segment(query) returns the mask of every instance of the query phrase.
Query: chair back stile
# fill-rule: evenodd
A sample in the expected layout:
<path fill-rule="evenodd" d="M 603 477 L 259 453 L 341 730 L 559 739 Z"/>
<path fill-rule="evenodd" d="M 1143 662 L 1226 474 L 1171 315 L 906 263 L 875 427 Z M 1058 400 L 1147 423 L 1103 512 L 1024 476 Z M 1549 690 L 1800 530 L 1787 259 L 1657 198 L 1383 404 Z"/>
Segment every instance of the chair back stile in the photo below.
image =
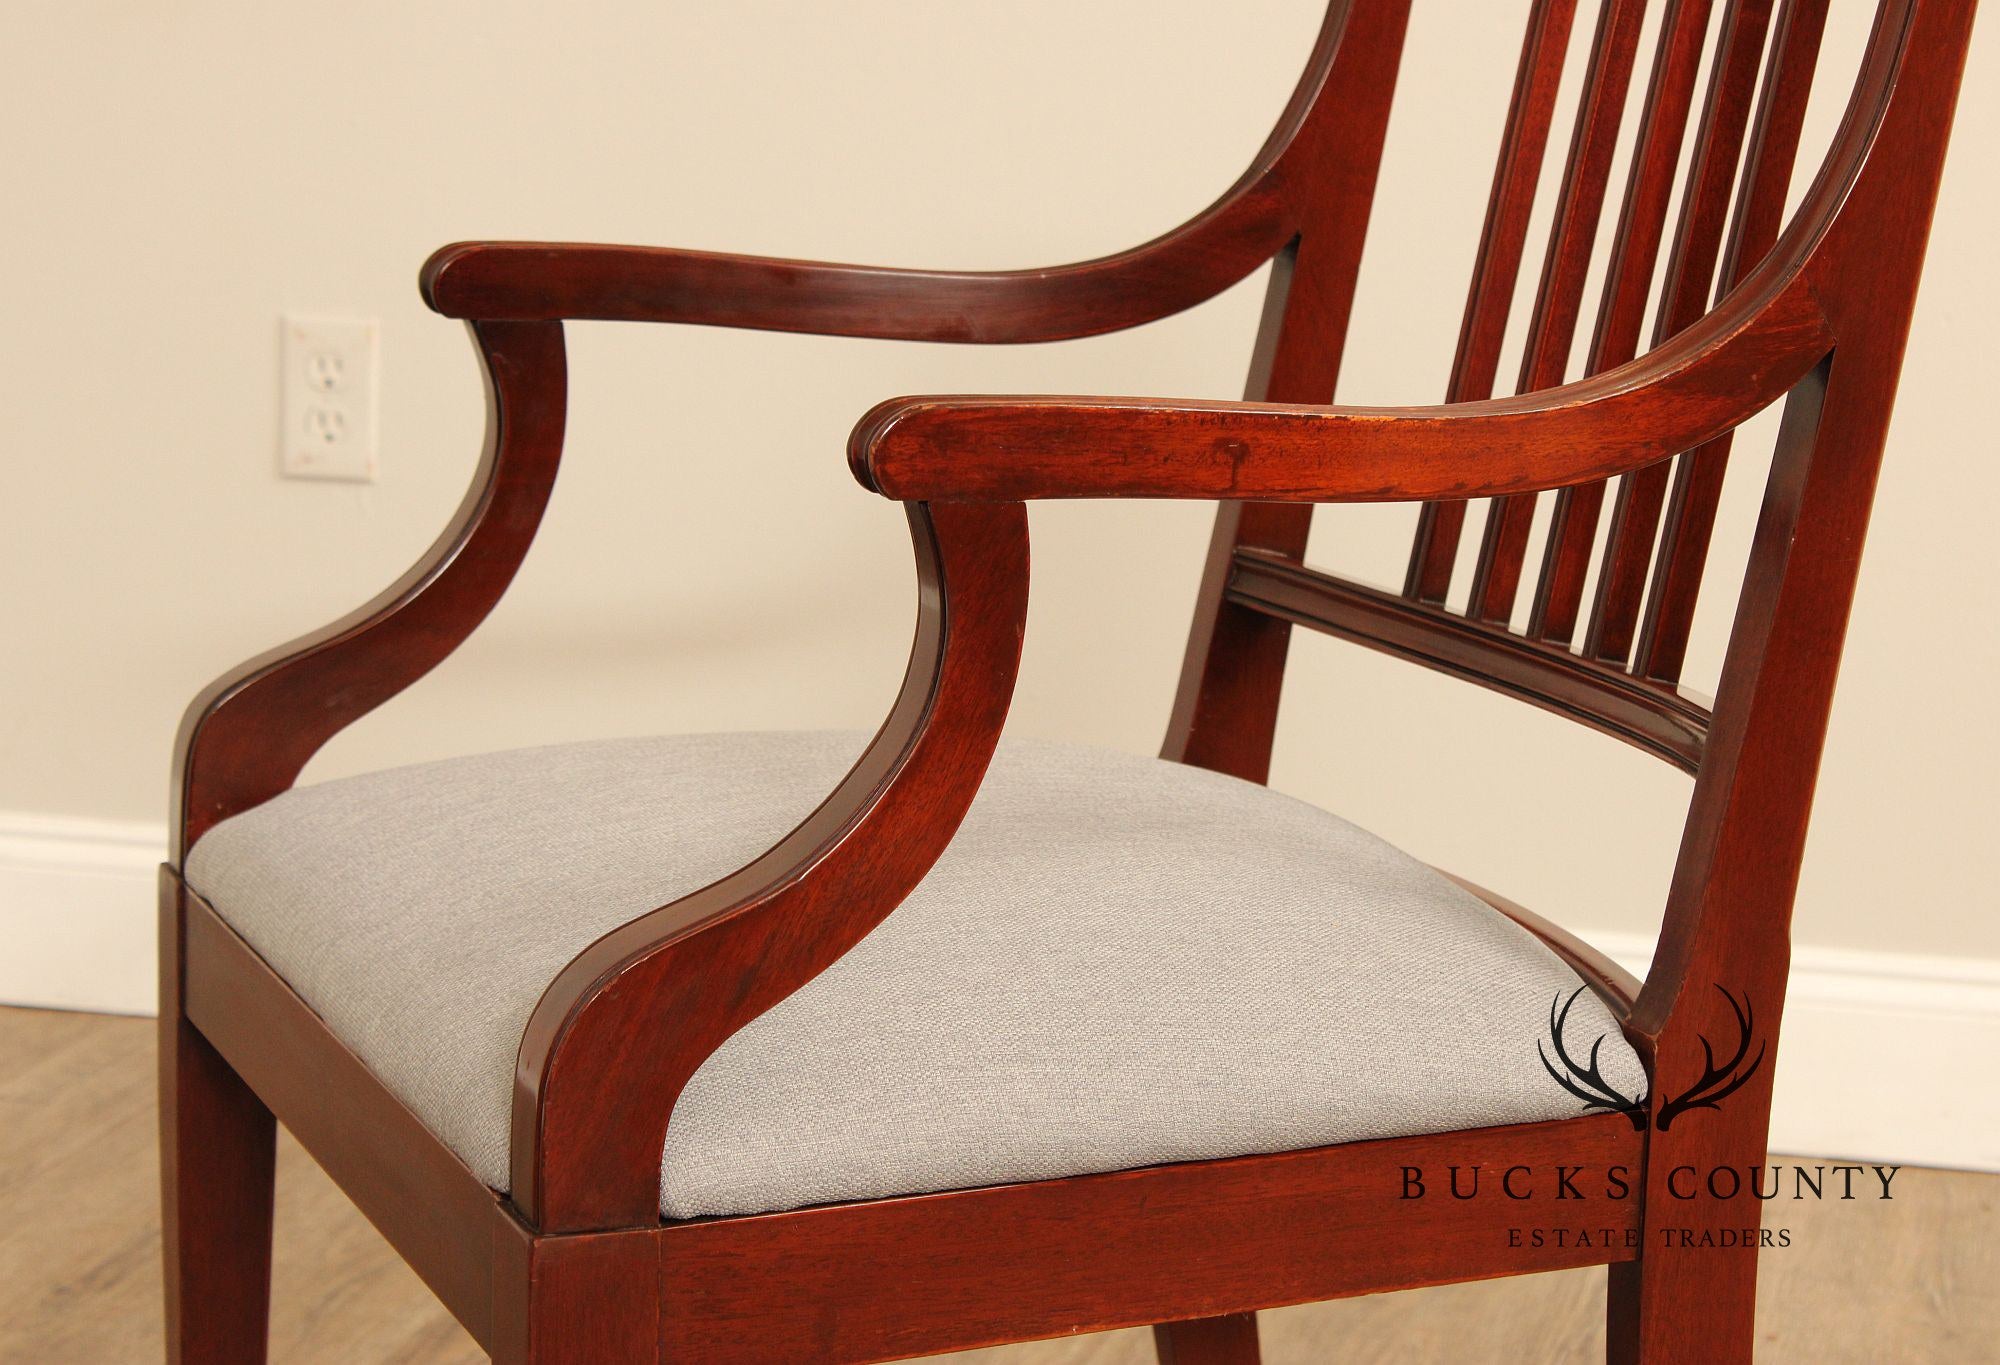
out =
<path fill-rule="evenodd" d="M 1245 392 L 1246 401 L 1330 403 L 1342 355 L 1412 0 L 1332 0 L 1305 77 L 1274 139 L 1296 118 L 1296 133 L 1276 152 L 1273 178 L 1286 199 L 1293 236 L 1274 258 Z M 1255 551 L 1301 560 L 1311 523 L 1311 506 L 1225 502 L 1218 509 L 1164 756 L 1260 782 L 1268 777 L 1273 725 L 1289 642 L 1289 625 L 1232 600 L 1227 592 L 1239 552 Z"/>

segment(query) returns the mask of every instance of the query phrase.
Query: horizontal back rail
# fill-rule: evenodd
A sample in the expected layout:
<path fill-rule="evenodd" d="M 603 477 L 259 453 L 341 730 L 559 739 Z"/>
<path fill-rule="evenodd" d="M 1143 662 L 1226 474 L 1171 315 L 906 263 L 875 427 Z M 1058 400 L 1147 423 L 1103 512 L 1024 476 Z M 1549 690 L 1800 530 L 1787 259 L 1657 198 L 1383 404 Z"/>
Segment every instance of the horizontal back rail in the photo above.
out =
<path fill-rule="evenodd" d="M 1708 729 L 1709 711 L 1687 694 L 1662 688 L 1563 649 L 1391 593 L 1353 583 L 1281 558 L 1245 551 L 1239 553 L 1227 592 L 1232 601 L 1289 622 L 1363 644 L 1514 696 L 1628 742 L 1692 774 L 1698 768 Z"/>

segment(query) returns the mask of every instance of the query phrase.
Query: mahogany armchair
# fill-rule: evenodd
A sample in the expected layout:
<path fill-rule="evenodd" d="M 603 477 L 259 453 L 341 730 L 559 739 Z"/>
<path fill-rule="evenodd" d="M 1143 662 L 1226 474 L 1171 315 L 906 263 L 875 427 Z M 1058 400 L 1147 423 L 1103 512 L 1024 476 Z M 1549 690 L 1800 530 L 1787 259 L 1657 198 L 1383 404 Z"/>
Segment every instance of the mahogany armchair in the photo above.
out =
<path fill-rule="evenodd" d="M 1711 0 L 1666 3 L 1583 378 L 1567 373 L 1643 22 L 1644 0 L 1603 0 L 1514 397 L 1492 396 L 1577 0 L 1534 0 L 1445 406 L 1331 407 L 1409 0 L 1335 0 L 1296 95 L 1246 175 L 1189 224 L 1126 254 L 1046 271 L 912 272 L 627 247 L 465 242 L 434 255 L 421 281 L 433 309 L 469 321 L 492 398 L 485 459 L 451 528 L 405 577 L 353 616 L 227 674 L 193 703 L 179 738 L 172 862 L 162 871 L 161 1081 L 169 1356 L 247 1362 L 265 1356 L 275 1114 L 498 1361 L 872 1361 L 1150 1322 L 1164 1361 L 1255 1361 L 1257 1309 L 1380 1290 L 1605 1263 L 1613 1360 L 1748 1360 L 1757 1257 L 1751 1192 L 1669 1178 L 1763 1162 L 1795 880 L 1838 659 L 1973 11 L 1973 0 L 1885 0 L 1832 152 L 1787 226 L 1782 221 L 1826 0 L 1724 0 L 1703 85 Z M 618 319 L 976 343 L 1047 341 L 1130 327 L 1182 310 L 1275 260 L 1246 403 L 943 396 L 884 402 L 855 427 L 848 458 L 864 487 L 907 504 L 920 584 L 916 639 L 901 696 L 874 737 L 711 737 L 492 755 L 291 790 L 304 763 L 332 735 L 424 674 L 463 640 L 501 596 L 536 530 L 563 443 L 565 319 Z M 1692 774 L 1694 793 L 1656 957 L 1643 985 L 1561 930 L 1264 788 L 1288 639 L 1303 625 L 1504 691 L 1640 747 Z M 1164 755 L 1169 763 L 1000 741 L 1024 625 L 1031 498 L 1199 498 L 1221 505 Z M 1777 402 L 1784 418 L 1714 706 L 1678 686 L 1732 430 Z M 1395 592 L 1341 580 L 1301 562 L 1314 503 L 1423 502 L 1407 582 Z M 1478 1075 L 1452 1113 L 1354 1083 L 1341 1049 L 1394 1046 L 1429 1020 L 1428 1076 Z M 1584 1219 L 1553 1203 L 1411 1196 L 1450 1167 L 1595 1172 Z M 1446 603 L 1469 500 L 1491 499 L 1464 609 Z M 1537 495 L 1554 509 L 1524 628 L 1514 626 Z M 1136 1042 L 1083 998 L 1105 988 L 1142 1019 Z M 1587 1224 L 1589 1237 L 1509 1238 L 1534 1221 Z M 1583 603 L 1607 488 L 1617 480 L 1593 594 Z M 1689 127 L 1688 181 L 1665 231 Z M 1651 349 L 1639 335 L 1662 266 Z"/>

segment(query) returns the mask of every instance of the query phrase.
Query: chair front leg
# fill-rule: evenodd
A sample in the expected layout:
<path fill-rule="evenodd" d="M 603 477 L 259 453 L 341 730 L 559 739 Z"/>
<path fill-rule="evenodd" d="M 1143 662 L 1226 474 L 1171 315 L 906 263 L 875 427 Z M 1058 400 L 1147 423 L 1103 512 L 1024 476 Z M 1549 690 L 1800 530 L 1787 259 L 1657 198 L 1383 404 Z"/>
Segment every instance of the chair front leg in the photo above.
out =
<path fill-rule="evenodd" d="M 276 1132 L 273 1115 L 184 1014 L 181 986 L 184 909 L 179 881 L 170 870 L 162 870 L 161 983 L 159 1025 L 160 1138 L 167 1347 L 169 1365 L 261 1365 L 267 1354 Z"/>
<path fill-rule="evenodd" d="M 651 1228 L 559 1237 L 541 1237 L 511 1219 L 496 1230 L 494 1246 L 494 1328 L 488 1348 L 495 1365 L 642 1365 L 660 1360 L 660 1250 Z"/>

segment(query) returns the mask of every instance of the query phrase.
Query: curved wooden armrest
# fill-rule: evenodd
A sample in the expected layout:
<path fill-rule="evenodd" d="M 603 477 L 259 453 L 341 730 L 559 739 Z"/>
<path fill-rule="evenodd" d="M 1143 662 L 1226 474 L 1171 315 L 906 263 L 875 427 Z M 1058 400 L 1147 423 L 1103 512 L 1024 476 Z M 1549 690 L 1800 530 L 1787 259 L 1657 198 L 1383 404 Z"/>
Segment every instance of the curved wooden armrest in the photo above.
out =
<path fill-rule="evenodd" d="M 850 465 L 864 486 L 902 501 L 1132 497 L 1326 502 L 1467 499 L 1531 492 L 1609 478 L 1688 450 L 1730 429 L 1789 391 L 1832 347 L 1833 333 L 1803 277 L 1793 273 L 1771 296 L 1750 295 L 1629 364 L 1571 384 L 1513 397 L 1435 406 L 1363 407 L 1085 397 L 915 397 L 890 400 L 867 413 L 850 437 Z"/>
<path fill-rule="evenodd" d="M 863 486 L 904 501 L 1120 496 L 1271 501 L 1411 501 L 1506 496 L 1601 480 L 1670 457 L 1727 431 L 1789 391 L 1833 348 L 1855 307 L 1874 228 L 1866 217 L 1843 217 L 1889 108 L 1904 32 L 1892 25 L 1872 43 L 1854 100 L 1818 177 L 1782 237 L 1759 265 L 1709 315 L 1643 356 L 1577 382 L 1511 397 L 1448 405 L 1395 408 L 1062 397 L 919 397 L 892 399 L 866 414 L 850 436 L 850 463 Z"/>
<path fill-rule="evenodd" d="M 177 739 L 170 826 L 175 865 L 208 827 L 287 790 L 312 755 L 339 731 L 416 681 L 455 649 L 486 616 L 509 584 L 537 530 L 559 463 L 566 408 L 566 365 L 560 324 L 554 323 L 476 323 L 472 330 L 486 376 L 489 412 L 486 444 L 468 492 L 446 530 L 418 562 L 384 592 L 349 616 L 236 667 L 205 688 L 185 713 Z"/>
<path fill-rule="evenodd" d="M 520 242 L 463 242 L 444 247 L 429 259 L 420 278 L 424 298 L 439 313 L 459 318 L 534 320 L 578 319 L 678 323 L 869 338 L 964 343 L 1025 343 L 1083 337 L 1143 324 L 1199 304 L 1248 275 L 1283 246 L 1289 230 L 1279 205 L 1265 186 L 1239 192 L 1201 217 L 1148 245 L 1109 257 L 1047 269 L 988 272 L 923 271 L 634 246 Z"/>
<path fill-rule="evenodd" d="M 1311 198 L 1293 178 L 1324 162 L 1313 145 L 1320 138 L 1353 135 L 1341 122 L 1341 101 L 1318 99 L 1344 61 L 1352 83 L 1364 80 L 1381 57 L 1382 25 L 1364 23 L 1359 41 L 1347 44 L 1349 5 L 1331 5 L 1312 54 L 1284 114 L 1246 171 L 1225 194 L 1188 222 L 1143 245 L 1100 258 L 1047 268 L 985 272 L 907 270 L 647 247 L 538 242 L 461 242 L 441 248 L 422 269 L 421 288 L 429 305 L 447 316 L 487 320 L 592 320 L 670 322 L 872 338 L 967 343 L 1027 343 L 1084 337 L 1142 324 L 1192 307 L 1240 280 L 1280 252 L 1299 232 L 1300 205 Z"/>

